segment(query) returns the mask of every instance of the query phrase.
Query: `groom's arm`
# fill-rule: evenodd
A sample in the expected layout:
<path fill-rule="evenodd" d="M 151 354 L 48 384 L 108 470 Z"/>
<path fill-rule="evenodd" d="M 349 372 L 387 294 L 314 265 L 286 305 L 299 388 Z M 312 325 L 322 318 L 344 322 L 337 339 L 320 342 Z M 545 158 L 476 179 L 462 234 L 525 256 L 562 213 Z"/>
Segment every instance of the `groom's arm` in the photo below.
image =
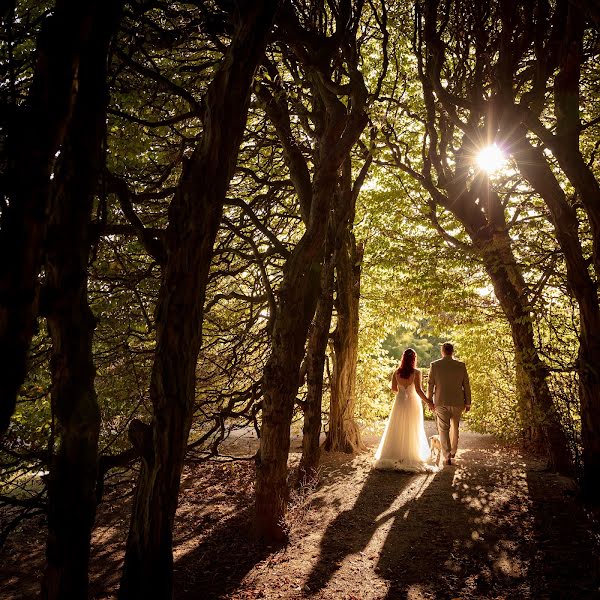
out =
<path fill-rule="evenodd" d="M 434 373 L 434 365 L 435 364 L 431 363 L 428 377 L 427 392 L 429 402 L 433 403 L 434 399 L 435 376 Z"/>
<path fill-rule="evenodd" d="M 471 406 L 471 391 L 469 378 L 468 373 L 465 365 L 464 369 L 463 388 L 464 399 L 465 405 L 465 411 L 468 412 Z"/>

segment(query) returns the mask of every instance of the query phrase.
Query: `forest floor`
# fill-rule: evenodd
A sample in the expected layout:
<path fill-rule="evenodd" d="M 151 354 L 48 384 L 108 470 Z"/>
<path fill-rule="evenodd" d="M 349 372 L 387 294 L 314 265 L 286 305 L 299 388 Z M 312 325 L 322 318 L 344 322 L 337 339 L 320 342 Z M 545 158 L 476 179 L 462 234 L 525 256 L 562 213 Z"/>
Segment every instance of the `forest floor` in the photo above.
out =
<path fill-rule="evenodd" d="M 324 454 L 319 487 L 294 495 L 289 516 L 290 542 L 285 549 L 260 548 L 253 542 L 251 524 L 254 467 L 251 461 L 222 464 L 188 464 L 185 470 L 175 532 L 175 598 L 188 600 L 317 599 L 353 600 L 484 599 L 600 599 L 600 530 L 597 522 L 579 503 L 572 481 L 545 471 L 540 459 L 502 445 L 492 437 L 463 431 L 456 463 L 432 474 L 407 474 L 375 471 L 371 467 L 377 434 L 364 435 L 370 450 L 356 456 Z M 111 492 L 99 509 L 91 557 L 91 598 L 115 598 L 128 525 L 131 495 Z M 32 519 L 11 535 L 0 559 L 0 596 L 5 600 L 37 597 L 43 564 L 43 521 Z M 253 452 L 254 441 L 239 439 L 227 449 L 232 455 Z M 291 463 L 299 459 L 299 439 L 293 439 Z M 429 434 L 433 433 L 433 423 L 425 423 Z"/>

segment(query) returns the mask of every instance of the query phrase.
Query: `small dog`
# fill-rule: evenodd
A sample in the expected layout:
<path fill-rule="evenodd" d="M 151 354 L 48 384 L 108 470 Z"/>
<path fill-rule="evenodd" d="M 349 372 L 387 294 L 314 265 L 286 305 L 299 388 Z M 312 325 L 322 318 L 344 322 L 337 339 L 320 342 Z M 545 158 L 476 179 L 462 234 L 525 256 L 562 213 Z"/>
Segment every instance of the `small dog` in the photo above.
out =
<path fill-rule="evenodd" d="M 442 448 L 440 439 L 439 435 L 435 434 L 429 438 L 430 452 L 430 459 L 438 466 L 439 466 L 442 454 Z"/>

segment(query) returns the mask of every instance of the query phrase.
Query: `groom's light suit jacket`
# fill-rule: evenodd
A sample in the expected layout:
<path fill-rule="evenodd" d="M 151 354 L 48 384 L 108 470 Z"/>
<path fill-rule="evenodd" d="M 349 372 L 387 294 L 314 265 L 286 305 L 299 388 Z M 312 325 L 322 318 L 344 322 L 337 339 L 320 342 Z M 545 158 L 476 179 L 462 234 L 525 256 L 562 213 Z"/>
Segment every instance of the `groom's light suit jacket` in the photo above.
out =
<path fill-rule="evenodd" d="M 463 407 L 471 404 L 471 392 L 468 374 L 464 363 L 447 356 L 435 361 L 431 363 L 428 382 L 428 394 L 429 398 L 434 400 L 436 406 L 450 406 Z"/>

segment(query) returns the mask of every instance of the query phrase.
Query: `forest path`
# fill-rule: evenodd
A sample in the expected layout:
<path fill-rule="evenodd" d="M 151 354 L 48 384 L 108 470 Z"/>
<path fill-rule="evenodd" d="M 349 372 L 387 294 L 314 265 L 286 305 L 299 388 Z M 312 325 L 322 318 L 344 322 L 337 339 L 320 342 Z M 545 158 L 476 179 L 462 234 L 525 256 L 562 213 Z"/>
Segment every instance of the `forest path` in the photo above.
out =
<path fill-rule="evenodd" d="M 370 450 L 355 457 L 331 452 L 323 455 L 320 486 L 313 492 L 296 496 L 290 511 L 290 542 L 287 548 L 273 552 L 255 545 L 251 528 L 254 470 L 252 461 L 217 464 L 188 462 L 184 474 L 174 534 L 175 600 L 319 599 L 324 600 L 476 600 L 569 600 L 600 598 L 599 528 L 578 502 L 572 481 L 545 471 L 539 459 L 501 445 L 493 437 L 462 431 L 456 465 L 434 474 L 407 474 L 375 471 L 371 467 L 378 436 L 373 433 L 364 437 Z M 116 598 L 131 507 L 131 495 L 124 492 L 124 483 L 110 490 L 98 511 L 90 565 L 91 599 Z M 9 538 L 0 561 L 0 597 L 9 600 L 37 598 L 44 561 L 45 526 L 41 518 L 30 520 Z M 230 452 L 249 455 L 256 448 L 256 439 L 240 438 L 228 445 Z M 291 464 L 299 460 L 299 437 L 292 438 Z M 434 432 L 434 424 L 425 422 L 428 435 Z"/>
<path fill-rule="evenodd" d="M 291 512 L 291 543 L 286 549 L 263 558 L 254 564 L 229 593 L 213 596 L 231 599 L 266 598 L 360 600 L 391 599 L 488 599 L 599 598 L 598 541 L 590 529 L 591 522 L 575 498 L 572 481 L 545 471 L 540 460 L 502 446 L 492 437 L 464 431 L 455 465 L 434 474 L 409 474 L 376 471 L 370 468 L 377 437 L 366 438 L 371 450 L 353 458 L 338 454 L 324 455 L 321 486 L 305 501 L 300 500 Z M 188 596 L 181 588 L 178 597 L 201 597 L 191 592 Z M 427 422 L 428 435 L 433 433 L 433 423 Z"/>

